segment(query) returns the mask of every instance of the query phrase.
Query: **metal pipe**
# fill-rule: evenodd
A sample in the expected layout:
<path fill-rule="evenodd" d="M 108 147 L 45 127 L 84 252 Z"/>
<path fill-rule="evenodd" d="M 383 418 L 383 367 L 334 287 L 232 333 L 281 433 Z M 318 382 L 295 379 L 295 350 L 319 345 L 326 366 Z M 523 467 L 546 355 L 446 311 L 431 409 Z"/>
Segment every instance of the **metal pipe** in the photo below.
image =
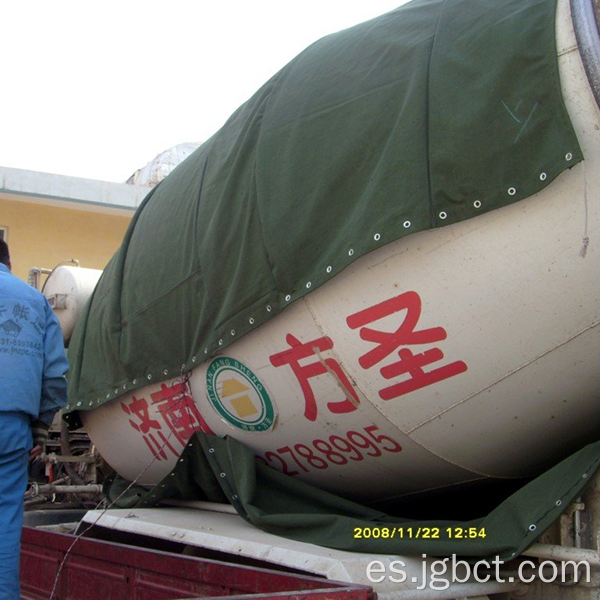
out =
<path fill-rule="evenodd" d="M 589 83 L 597 103 L 600 107 L 600 36 L 593 6 L 592 0 L 570 0 L 572 19 L 573 23 L 579 50 Z"/>
<path fill-rule="evenodd" d="M 32 482 L 29 487 L 25 493 L 25 498 L 32 497 L 38 495 L 38 486 L 42 484 Z M 55 486 L 62 484 L 67 481 L 69 481 L 68 478 L 60 478 L 51 483 Z"/>
<path fill-rule="evenodd" d="M 585 509 L 585 505 L 581 501 L 579 497 L 576 503 L 574 512 L 573 516 L 574 522 L 574 546 L 579 549 L 582 547 L 581 538 L 581 512 Z"/>
<path fill-rule="evenodd" d="M 32 495 L 63 493 L 84 493 L 97 494 L 102 493 L 102 485 L 98 484 L 80 485 L 65 485 L 43 484 L 31 483 Z"/>
<path fill-rule="evenodd" d="M 61 443 L 61 451 L 62 455 L 70 457 L 72 456 L 70 449 L 70 437 L 68 427 L 64 419 L 61 423 L 60 439 Z M 78 485 L 84 485 L 84 481 L 69 462 L 64 462 L 64 466 L 65 470 L 73 482 Z"/>
<path fill-rule="evenodd" d="M 428 588 L 408 590 L 394 592 L 377 593 L 378 600 L 453 600 L 457 598 L 463 598 L 478 597 L 524 590 L 526 586 L 520 582 L 511 583 L 490 582 L 486 583 L 479 583 L 451 584 L 446 590 L 437 590 Z"/>
<path fill-rule="evenodd" d="M 594 566 L 600 566 L 600 555 L 598 551 L 594 550 L 547 544 L 534 544 L 527 550 L 522 553 L 522 555 L 548 560 L 561 561 L 585 561 Z"/>
<path fill-rule="evenodd" d="M 33 498 L 29 500 L 25 500 L 24 505 L 26 507 L 39 504 L 46 503 L 47 501 L 48 500 L 44 497 L 36 497 L 38 498 Z"/>

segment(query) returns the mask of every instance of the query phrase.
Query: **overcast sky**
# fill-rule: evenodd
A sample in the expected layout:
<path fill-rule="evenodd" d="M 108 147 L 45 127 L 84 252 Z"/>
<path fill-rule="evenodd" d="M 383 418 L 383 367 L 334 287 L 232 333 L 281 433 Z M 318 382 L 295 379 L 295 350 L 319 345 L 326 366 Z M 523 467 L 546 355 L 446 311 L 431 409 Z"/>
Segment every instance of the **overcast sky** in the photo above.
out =
<path fill-rule="evenodd" d="M 203 142 L 217 130 L 233 111 L 253 94 L 263 83 L 314 40 L 392 10 L 404 0 L 254 0 L 170 0 L 166 1 L 110 0 L 95 3 L 90 0 L 35 0 L 20 2 L 14 0 L 1 3 L 0 16 L 3 25 L 0 40 L 2 62 L 0 166 L 121 182 L 164 150 L 183 142 Z"/>

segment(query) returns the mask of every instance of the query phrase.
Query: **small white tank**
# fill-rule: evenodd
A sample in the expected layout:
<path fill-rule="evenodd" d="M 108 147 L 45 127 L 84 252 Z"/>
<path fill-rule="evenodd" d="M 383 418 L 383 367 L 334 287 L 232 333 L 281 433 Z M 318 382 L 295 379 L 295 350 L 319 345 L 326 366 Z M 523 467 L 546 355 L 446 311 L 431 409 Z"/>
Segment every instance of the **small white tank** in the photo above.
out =
<path fill-rule="evenodd" d="M 78 316 L 86 301 L 90 296 L 102 273 L 102 270 L 84 268 L 77 266 L 59 266 L 51 272 L 44 285 L 43 291 L 58 318 L 66 345 L 70 339 Z"/>

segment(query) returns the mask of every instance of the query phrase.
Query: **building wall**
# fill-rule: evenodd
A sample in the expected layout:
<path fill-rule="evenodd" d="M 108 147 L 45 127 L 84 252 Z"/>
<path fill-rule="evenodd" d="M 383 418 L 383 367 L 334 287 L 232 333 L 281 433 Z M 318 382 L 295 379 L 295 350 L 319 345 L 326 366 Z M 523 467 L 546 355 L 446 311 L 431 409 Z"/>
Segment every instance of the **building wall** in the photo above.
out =
<path fill-rule="evenodd" d="M 120 244 L 133 214 L 115 215 L 74 209 L 18 200 L 0 199 L 0 229 L 6 228 L 5 238 L 10 248 L 13 273 L 27 282 L 29 269 L 35 267 L 51 269 L 60 263 L 72 259 L 78 259 L 81 267 L 103 269 Z"/>

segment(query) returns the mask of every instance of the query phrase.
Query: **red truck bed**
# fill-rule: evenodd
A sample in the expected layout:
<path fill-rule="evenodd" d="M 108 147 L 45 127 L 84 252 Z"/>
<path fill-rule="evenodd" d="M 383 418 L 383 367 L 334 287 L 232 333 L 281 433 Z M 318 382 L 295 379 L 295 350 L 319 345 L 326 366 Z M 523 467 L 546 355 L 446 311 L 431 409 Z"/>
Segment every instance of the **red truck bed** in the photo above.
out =
<path fill-rule="evenodd" d="M 65 554 L 69 551 L 69 555 L 60 572 L 52 600 L 160 600 L 193 599 L 219 596 L 233 598 L 318 600 L 374 600 L 375 595 L 370 587 L 331 581 L 315 577 L 238 565 L 230 563 L 182 555 L 80 537 L 72 547 L 75 536 L 25 527 L 22 536 L 21 565 L 21 597 L 26 600 L 49 600 L 57 575 Z"/>

